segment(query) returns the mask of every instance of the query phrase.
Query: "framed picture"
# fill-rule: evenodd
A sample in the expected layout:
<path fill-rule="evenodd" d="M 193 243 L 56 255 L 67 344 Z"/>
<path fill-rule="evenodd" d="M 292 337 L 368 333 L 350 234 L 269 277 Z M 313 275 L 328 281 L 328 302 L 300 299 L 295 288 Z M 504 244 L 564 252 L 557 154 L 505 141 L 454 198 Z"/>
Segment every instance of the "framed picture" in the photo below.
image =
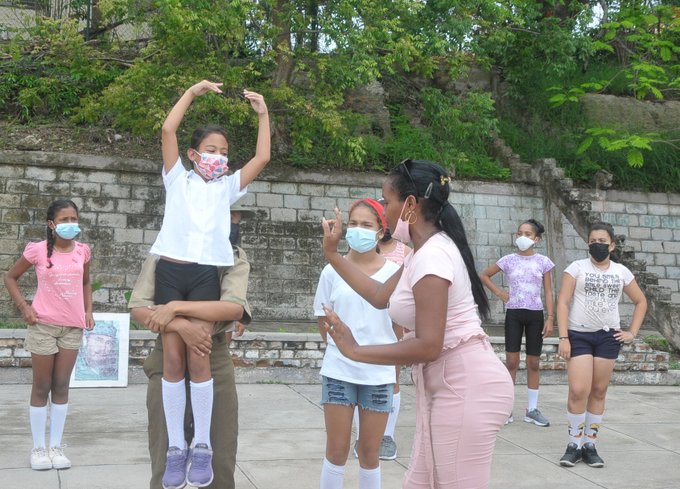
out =
<path fill-rule="evenodd" d="M 71 387 L 126 387 L 128 382 L 129 329 L 130 321 L 130 315 L 126 313 L 94 313 L 95 325 L 92 330 L 84 330 L 83 339 L 71 377 Z"/>

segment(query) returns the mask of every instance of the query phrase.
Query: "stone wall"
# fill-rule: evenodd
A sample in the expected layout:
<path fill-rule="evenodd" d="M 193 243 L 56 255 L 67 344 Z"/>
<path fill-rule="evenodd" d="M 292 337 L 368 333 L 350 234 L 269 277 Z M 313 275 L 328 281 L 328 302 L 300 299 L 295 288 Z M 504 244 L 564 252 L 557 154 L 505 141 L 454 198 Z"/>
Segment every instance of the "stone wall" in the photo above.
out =
<path fill-rule="evenodd" d="M 676 132 L 680 126 L 680 101 L 644 101 L 629 97 L 620 97 L 612 95 L 594 94 L 590 93 L 583 96 L 581 101 L 586 119 L 593 125 L 613 127 L 633 132 Z"/>
<path fill-rule="evenodd" d="M 243 337 L 234 339 L 230 346 L 232 357 L 237 370 L 237 379 L 244 383 L 253 382 L 315 383 L 319 381 L 319 373 L 325 346 L 318 333 L 299 334 L 291 333 L 245 333 Z M 623 346 L 617 361 L 613 378 L 613 383 L 654 384 L 669 384 L 679 380 L 675 374 L 669 375 L 669 353 L 656 351 L 642 341 L 638 340 L 632 344 Z M 31 361 L 30 353 L 23 349 L 25 330 L 0 330 L 0 383 L 7 382 L 30 383 Z M 566 364 L 557 354 L 558 338 L 550 338 L 545 341 L 541 357 L 542 383 L 566 384 Z M 145 331 L 131 331 L 129 362 L 131 369 L 130 382 L 145 382 L 140 369 L 155 340 L 155 334 Z M 504 338 L 492 336 L 491 341 L 497 355 L 504 361 Z M 525 382 L 524 346 L 522 347 L 518 382 Z M 400 379 L 402 383 L 411 384 L 409 369 L 404 366 Z"/>
<path fill-rule="evenodd" d="M 58 197 L 70 197 L 80 206 L 84 240 L 93 248 L 92 275 L 100 288 L 94 293 L 95 307 L 98 312 L 121 312 L 125 310 L 124 293 L 132 288 L 141 263 L 156 236 L 162 220 L 163 194 L 159 162 L 55 153 L 0 151 L 0 270 L 6 271 L 20 255 L 27 241 L 44 239 L 44 213 L 49 202 Z M 269 170 L 252 185 L 241 203 L 257 212 L 255 216 L 242 224 L 242 244 L 252 263 L 249 297 L 256 321 L 299 321 L 312 319 L 312 300 L 319 274 L 324 262 L 321 250 L 321 216 L 331 217 L 334 206 L 346 210 L 356 198 L 380 196 L 383 176 L 363 173 L 282 171 Z M 548 235 L 537 251 L 550 255 L 556 263 L 556 288 L 564 267 L 573 260 L 588 256 L 585 244 L 563 214 L 550 205 L 542 187 L 525 183 L 493 183 L 474 181 L 454 181 L 451 202 L 458 210 L 466 227 L 478 269 L 482 269 L 513 250 L 514 233 L 522 220 L 532 217 L 548 223 Z M 661 278 L 678 295 L 679 276 L 677 240 L 680 229 L 671 229 L 680 219 L 680 196 L 661 194 L 610 193 L 601 193 L 602 212 L 612 214 L 617 233 L 630 233 L 630 243 L 648 254 Z M 0 318 L 15 319 L 18 315 L 3 286 L 0 291 Z M 503 322 L 503 305 L 492 296 L 492 322 Z M 31 294 L 35 285 L 32 273 L 26 275 L 21 282 L 27 294 Z M 496 279 L 500 284 L 505 279 L 500 275 Z"/>

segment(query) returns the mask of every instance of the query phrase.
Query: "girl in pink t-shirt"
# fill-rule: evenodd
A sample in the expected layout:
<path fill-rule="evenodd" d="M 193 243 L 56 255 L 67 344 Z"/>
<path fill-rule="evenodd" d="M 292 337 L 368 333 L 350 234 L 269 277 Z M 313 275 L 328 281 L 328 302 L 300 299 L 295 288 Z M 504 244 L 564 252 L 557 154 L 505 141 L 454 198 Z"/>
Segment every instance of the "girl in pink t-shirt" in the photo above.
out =
<path fill-rule="evenodd" d="M 84 329 L 91 329 L 95 326 L 92 311 L 92 290 L 89 276 L 90 246 L 73 240 L 80 232 L 77 207 L 71 200 L 56 200 L 47 208 L 47 239 L 38 243 L 28 243 L 22 256 L 5 275 L 4 284 L 28 325 L 24 348 L 31 353 L 33 378 L 29 412 L 34 445 L 30 458 L 31 468 L 35 470 L 62 469 L 69 468 L 71 463 L 64 453 L 61 441 L 67 414 L 70 377 L 76 360 Z M 38 284 L 34 298 L 30 304 L 19 289 L 18 279 L 33 266 L 35 270 Z M 45 444 L 48 395 L 50 399 L 50 445 Z"/>
<path fill-rule="evenodd" d="M 549 258 L 536 252 L 535 245 L 539 243 L 545 230 L 541 223 L 533 219 L 528 219 L 520 224 L 517 230 L 515 244 L 519 248 L 517 252 L 503 256 L 494 264 L 485 269 L 480 275 L 481 280 L 490 291 L 504 302 L 506 307 L 505 332 L 506 365 L 514 383 L 519 365 L 522 336 L 526 336 L 527 394 L 527 406 L 524 421 L 546 428 L 550 423 L 538 409 L 538 401 L 540 372 L 539 368 L 543 339 L 550 336 L 553 330 L 554 310 L 554 301 L 552 281 L 552 271 L 555 265 Z M 499 272 L 504 272 L 509 284 L 509 292 L 500 288 L 490 279 Z M 546 317 L 544 318 L 544 305 L 542 299 L 542 291 L 545 296 Z M 513 423 L 512 413 L 505 424 Z"/>

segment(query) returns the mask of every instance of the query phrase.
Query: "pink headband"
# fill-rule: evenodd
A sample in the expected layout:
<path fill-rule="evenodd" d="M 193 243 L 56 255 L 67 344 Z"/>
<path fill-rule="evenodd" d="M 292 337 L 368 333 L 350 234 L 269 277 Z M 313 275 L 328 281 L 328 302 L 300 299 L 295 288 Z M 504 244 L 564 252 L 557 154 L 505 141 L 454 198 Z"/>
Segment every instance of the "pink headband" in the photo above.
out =
<path fill-rule="evenodd" d="M 350 214 L 354 210 L 356 206 L 362 203 L 368 204 L 370 206 L 375 210 L 379 217 L 381 226 L 383 230 L 387 230 L 387 225 L 384 216 L 384 208 L 382 204 L 373 199 L 366 198 L 355 201 L 350 208 Z"/>

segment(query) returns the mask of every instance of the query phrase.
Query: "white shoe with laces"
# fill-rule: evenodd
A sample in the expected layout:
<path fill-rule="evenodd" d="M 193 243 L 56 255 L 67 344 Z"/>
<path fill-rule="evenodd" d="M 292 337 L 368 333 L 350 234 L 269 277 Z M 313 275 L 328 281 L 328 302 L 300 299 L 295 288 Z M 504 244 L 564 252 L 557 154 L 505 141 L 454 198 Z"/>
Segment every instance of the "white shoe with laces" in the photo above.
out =
<path fill-rule="evenodd" d="M 32 470 L 49 470 L 53 468 L 52 461 L 49 456 L 48 451 L 45 447 L 41 447 L 32 449 L 30 457 L 30 462 Z"/>
<path fill-rule="evenodd" d="M 49 448 L 49 457 L 52 463 L 52 467 L 56 469 L 67 469 L 71 467 L 71 461 L 66 457 L 64 453 L 64 449 L 65 445 L 54 447 Z"/>

